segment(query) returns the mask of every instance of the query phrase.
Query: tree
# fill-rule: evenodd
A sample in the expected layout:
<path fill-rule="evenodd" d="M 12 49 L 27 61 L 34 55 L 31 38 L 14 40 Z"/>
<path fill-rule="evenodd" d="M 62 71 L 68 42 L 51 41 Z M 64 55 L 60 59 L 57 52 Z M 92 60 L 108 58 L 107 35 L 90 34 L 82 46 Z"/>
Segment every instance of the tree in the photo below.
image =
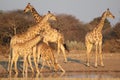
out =
<path fill-rule="evenodd" d="M 2 42 L 0 43 L 5 44 L 3 43 L 8 44 L 9 42 L 11 37 L 17 34 L 19 34 L 27 30 L 28 28 L 29 27 L 35 24 L 34 20 L 33 20 L 32 16 L 24 14 L 22 10 L 18 10 L 16 11 L 2 12 L 4 13 L 0 14 L 0 32 L 1 30 L 0 34 L 0 38 Z"/>

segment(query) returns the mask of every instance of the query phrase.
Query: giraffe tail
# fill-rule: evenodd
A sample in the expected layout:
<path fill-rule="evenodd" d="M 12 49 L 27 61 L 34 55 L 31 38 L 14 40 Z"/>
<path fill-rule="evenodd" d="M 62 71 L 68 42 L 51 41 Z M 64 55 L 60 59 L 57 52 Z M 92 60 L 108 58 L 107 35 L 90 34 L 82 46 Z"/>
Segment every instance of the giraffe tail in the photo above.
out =
<path fill-rule="evenodd" d="M 67 52 L 71 51 L 69 50 L 66 44 L 63 44 L 64 47 Z"/>

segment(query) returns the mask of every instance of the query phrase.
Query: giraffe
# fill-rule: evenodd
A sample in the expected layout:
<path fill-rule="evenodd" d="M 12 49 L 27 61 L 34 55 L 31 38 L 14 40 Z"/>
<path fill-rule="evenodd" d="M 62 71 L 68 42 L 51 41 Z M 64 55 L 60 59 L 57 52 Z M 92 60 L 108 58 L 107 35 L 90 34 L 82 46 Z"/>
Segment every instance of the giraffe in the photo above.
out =
<path fill-rule="evenodd" d="M 115 18 L 112 14 L 108 8 L 103 14 L 102 13 L 101 19 L 97 26 L 91 31 L 86 34 L 85 38 L 85 42 L 87 50 L 87 66 L 90 66 L 89 62 L 91 49 L 92 49 L 92 48 L 94 44 L 96 49 L 95 60 L 95 67 L 99 66 L 98 65 L 97 62 L 98 52 L 100 56 L 100 60 L 101 66 L 104 66 L 103 61 L 102 55 L 103 57 L 102 52 L 102 36 L 103 38 L 102 34 L 102 30 L 104 23 L 104 22 L 106 18 Z"/>
<path fill-rule="evenodd" d="M 53 42 L 57 44 L 57 53 L 59 54 L 61 49 L 62 52 L 64 57 L 65 62 L 67 62 L 66 54 L 65 53 L 64 40 L 64 35 L 58 32 L 56 29 L 51 28 L 47 30 L 43 33 L 44 35 L 43 34 L 44 39 L 43 37 L 43 42 L 44 42 L 49 45 L 48 42 Z"/>
<path fill-rule="evenodd" d="M 33 55 L 32 52 L 32 48 L 37 44 L 38 44 L 41 39 L 41 36 L 36 36 L 36 37 L 24 43 L 19 43 L 15 44 L 12 51 L 14 51 L 12 53 L 12 57 L 10 67 L 10 73 L 11 73 L 13 62 L 15 65 L 14 66 L 16 74 L 18 74 L 17 66 L 17 62 L 19 57 L 20 56 L 24 58 L 23 62 L 24 60 L 23 65 L 23 75 L 25 70 L 26 74 L 27 72 L 27 68 L 28 66 L 27 61 L 27 57 L 30 65 L 30 67 L 31 69 L 34 74 L 34 71 L 32 67 L 31 59 L 31 55 Z"/>
<path fill-rule="evenodd" d="M 18 34 L 12 37 L 10 43 L 10 52 L 12 52 L 12 46 L 13 48 L 15 44 L 20 43 L 25 43 L 25 42 L 30 40 L 34 38 L 36 35 L 40 35 L 44 32 L 45 28 L 44 26 L 48 27 L 46 28 L 49 29 L 48 25 L 49 26 L 50 25 L 48 21 L 49 20 L 56 20 L 56 18 L 53 14 L 52 15 L 49 11 L 44 18 L 43 18 L 41 22 L 29 28 L 28 29 L 27 31 L 21 34 Z M 35 55 L 36 51 L 36 47 L 32 47 L 35 49 L 33 49 L 33 53 L 34 57 L 37 55 Z M 10 59 L 11 53 L 9 56 L 9 61 L 8 65 L 9 65 L 11 64 L 10 63 Z M 36 58 L 34 58 L 35 62 L 36 67 L 37 66 L 36 59 Z M 9 66 L 8 66 L 8 71 L 9 70 Z M 37 72 L 39 72 L 38 70 Z M 37 67 L 36 68 L 37 70 Z"/>
<path fill-rule="evenodd" d="M 48 40 L 49 42 L 54 42 L 57 43 L 58 46 L 57 52 L 58 52 L 58 54 L 60 53 L 60 48 L 61 49 L 64 56 L 65 62 L 67 62 L 67 58 L 66 59 L 65 48 L 64 48 L 64 44 L 63 43 L 62 44 L 60 40 L 63 40 L 64 43 L 64 37 L 63 34 L 60 33 L 56 29 L 54 29 L 52 27 L 48 25 L 48 27 L 45 28 L 45 31 L 46 33 L 44 34 L 45 35 L 44 41 L 42 41 L 49 45 L 48 43 Z M 28 12 L 28 11 L 31 11 L 32 15 L 34 16 L 36 22 L 40 22 L 42 17 L 36 11 L 33 7 L 32 5 L 30 5 L 30 3 L 27 4 L 26 8 L 24 9 L 24 12 Z M 52 31 L 53 31 L 53 32 Z M 52 33 L 51 33 L 52 32 Z"/>
<path fill-rule="evenodd" d="M 52 65 L 55 71 L 58 70 L 59 67 L 61 71 L 64 72 L 66 71 L 59 65 L 61 64 L 58 64 L 56 59 L 55 58 L 53 51 L 53 50 L 50 46 L 43 42 L 39 44 L 38 43 L 37 49 L 38 61 L 38 63 L 40 58 L 38 57 L 41 57 L 42 62 L 42 66 L 40 71 L 42 71 L 43 68 L 45 64 L 45 61 L 51 69 Z"/>
<path fill-rule="evenodd" d="M 38 23 L 42 20 L 43 17 L 40 15 L 38 13 L 33 6 L 29 3 L 28 3 L 24 10 L 25 13 L 29 11 L 31 12 L 37 24 Z"/>

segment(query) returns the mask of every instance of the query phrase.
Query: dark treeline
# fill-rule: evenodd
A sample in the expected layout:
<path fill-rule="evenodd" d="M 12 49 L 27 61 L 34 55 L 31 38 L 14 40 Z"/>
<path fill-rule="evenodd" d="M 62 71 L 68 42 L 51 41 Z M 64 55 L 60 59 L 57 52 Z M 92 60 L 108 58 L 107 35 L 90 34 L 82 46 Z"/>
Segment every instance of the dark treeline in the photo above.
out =
<path fill-rule="evenodd" d="M 19 10 L 15 11 L 10 11 L 6 12 L 0 11 L 0 47 L 1 51 L 0 53 L 3 53 L 4 50 L 9 48 L 9 45 L 11 37 L 15 35 L 15 34 L 19 34 L 25 31 L 30 27 L 33 25 L 35 25 L 35 22 L 31 14 L 27 13 L 26 15 L 22 10 Z M 62 33 L 65 37 L 65 41 L 69 40 L 70 41 L 75 41 L 84 43 L 85 36 L 87 32 L 91 30 L 99 23 L 100 17 L 94 18 L 91 22 L 87 23 L 84 23 L 75 18 L 74 16 L 65 14 L 56 14 L 58 21 L 54 23 L 52 23 L 52 27 L 56 29 Z M 113 26 L 112 27 L 110 23 L 106 18 L 105 23 L 102 33 L 103 33 L 103 51 L 112 52 L 120 52 L 120 22 Z"/>

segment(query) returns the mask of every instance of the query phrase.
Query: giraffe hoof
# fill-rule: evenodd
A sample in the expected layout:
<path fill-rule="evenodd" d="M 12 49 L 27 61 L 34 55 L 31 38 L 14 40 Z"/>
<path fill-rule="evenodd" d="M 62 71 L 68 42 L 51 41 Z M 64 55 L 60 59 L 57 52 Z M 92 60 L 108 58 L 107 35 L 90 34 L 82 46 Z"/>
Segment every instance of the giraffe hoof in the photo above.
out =
<path fill-rule="evenodd" d="M 96 65 L 93 67 L 97 68 L 99 66 Z"/>
<path fill-rule="evenodd" d="M 67 60 L 63 62 L 65 63 L 69 62 L 67 61 Z"/>
<path fill-rule="evenodd" d="M 38 74 L 40 74 L 40 71 L 37 71 Z"/>
<path fill-rule="evenodd" d="M 104 64 L 102 64 L 101 67 L 104 67 Z"/>
<path fill-rule="evenodd" d="M 88 67 L 90 67 L 90 64 L 88 63 L 85 65 Z"/>

